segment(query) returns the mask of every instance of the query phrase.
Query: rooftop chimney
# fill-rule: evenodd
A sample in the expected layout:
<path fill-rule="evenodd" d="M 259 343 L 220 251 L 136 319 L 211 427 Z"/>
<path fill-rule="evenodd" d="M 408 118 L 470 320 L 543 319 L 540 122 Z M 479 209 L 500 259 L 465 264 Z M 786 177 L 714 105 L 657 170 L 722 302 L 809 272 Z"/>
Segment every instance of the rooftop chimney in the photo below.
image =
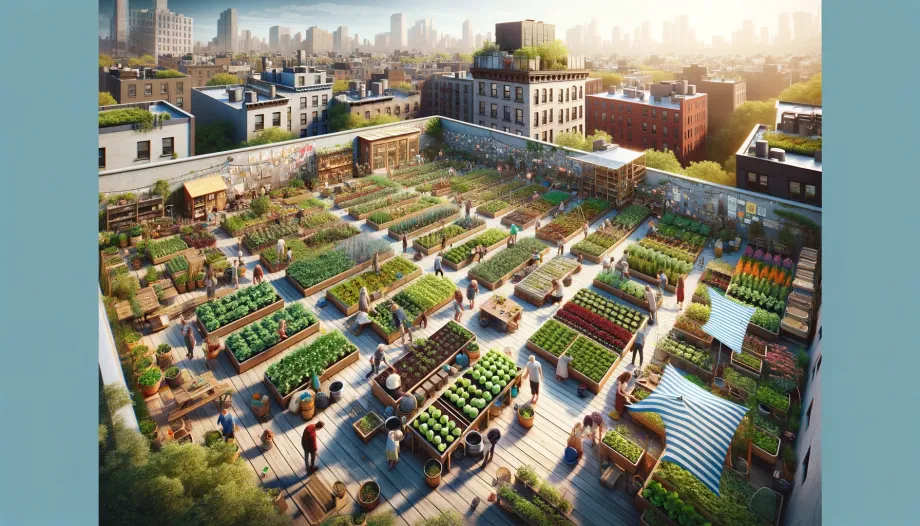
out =
<path fill-rule="evenodd" d="M 271 98 L 275 98 L 277 95 L 276 88 L 277 87 L 273 84 L 269 86 L 269 93 Z"/>
<path fill-rule="evenodd" d="M 823 156 L 823 152 L 820 149 L 815 151 L 815 162 L 820 163 L 822 163 Z"/>
<path fill-rule="evenodd" d="M 765 140 L 757 140 L 755 144 L 756 144 L 756 157 L 761 158 L 768 158 L 768 142 Z"/>
<path fill-rule="evenodd" d="M 770 148 L 769 153 L 769 158 L 774 159 L 780 162 L 785 162 L 785 151 L 780 148 Z"/>

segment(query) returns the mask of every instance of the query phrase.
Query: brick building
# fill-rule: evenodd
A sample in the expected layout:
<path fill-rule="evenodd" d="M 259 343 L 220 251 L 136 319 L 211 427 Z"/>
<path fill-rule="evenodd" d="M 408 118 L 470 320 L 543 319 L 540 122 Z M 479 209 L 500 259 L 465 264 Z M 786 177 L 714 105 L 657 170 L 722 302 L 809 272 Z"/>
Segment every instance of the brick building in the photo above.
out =
<path fill-rule="evenodd" d="M 594 78 L 588 78 L 585 82 L 585 95 L 592 95 L 600 93 L 604 91 L 602 78 L 596 77 Z"/>
<path fill-rule="evenodd" d="M 681 164 L 686 166 L 689 162 L 705 160 L 706 152 L 708 99 L 706 94 L 696 93 L 695 87 L 684 81 L 667 81 L 652 85 L 650 90 L 627 88 L 620 90 L 612 88 L 607 92 L 586 97 L 586 118 L 588 131 L 602 130 L 610 134 L 614 142 L 626 147 L 639 150 L 649 149 L 673 151 Z"/>
<path fill-rule="evenodd" d="M 708 100 L 708 118 L 709 132 L 714 134 L 725 125 L 733 112 L 747 100 L 747 81 L 730 78 L 724 78 L 712 77 L 708 74 L 707 67 L 694 64 L 683 68 L 682 73 L 682 80 L 688 81 L 690 85 L 695 85 L 697 93 L 706 93 Z"/>
<path fill-rule="evenodd" d="M 108 70 L 100 69 L 100 85 L 99 90 L 109 92 L 119 104 L 145 102 L 166 101 L 183 110 L 191 113 L 192 108 L 191 93 L 192 86 L 189 77 L 157 78 L 157 70 L 146 68 L 137 69 L 125 68 L 111 68 Z"/>
<path fill-rule="evenodd" d="M 422 108 L 425 115 L 438 115 L 473 124 L 474 113 L 473 94 L 473 79 L 465 71 L 455 73 L 433 74 L 431 79 L 425 82 L 421 91 Z"/>

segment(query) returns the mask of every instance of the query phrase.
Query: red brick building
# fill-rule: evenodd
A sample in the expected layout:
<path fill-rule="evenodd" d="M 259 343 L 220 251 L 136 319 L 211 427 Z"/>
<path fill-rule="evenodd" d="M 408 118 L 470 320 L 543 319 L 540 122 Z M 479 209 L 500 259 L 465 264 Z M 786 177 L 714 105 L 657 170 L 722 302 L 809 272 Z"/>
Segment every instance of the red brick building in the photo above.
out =
<path fill-rule="evenodd" d="M 586 97 L 586 134 L 600 129 L 611 135 L 613 142 L 628 148 L 639 150 L 649 149 L 673 151 L 681 164 L 685 166 L 692 161 L 704 161 L 706 156 L 708 98 L 706 94 L 696 93 L 695 87 L 683 80 L 650 85 L 651 90 L 641 90 L 636 88 L 614 89 Z"/>
<path fill-rule="evenodd" d="M 600 93 L 604 91 L 603 86 L 603 79 L 596 77 L 588 78 L 585 83 L 585 95 L 591 95 Z"/>

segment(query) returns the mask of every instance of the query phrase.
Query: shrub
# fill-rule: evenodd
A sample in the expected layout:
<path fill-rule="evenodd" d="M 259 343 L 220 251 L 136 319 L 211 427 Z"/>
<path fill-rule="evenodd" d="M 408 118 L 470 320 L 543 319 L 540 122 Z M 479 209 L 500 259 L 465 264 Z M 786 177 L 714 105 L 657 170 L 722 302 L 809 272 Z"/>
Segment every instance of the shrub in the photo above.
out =
<path fill-rule="evenodd" d="M 253 213 L 257 216 L 261 217 L 268 211 L 271 204 L 269 197 L 265 196 L 261 196 L 251 201 L 250 207 Z"/>

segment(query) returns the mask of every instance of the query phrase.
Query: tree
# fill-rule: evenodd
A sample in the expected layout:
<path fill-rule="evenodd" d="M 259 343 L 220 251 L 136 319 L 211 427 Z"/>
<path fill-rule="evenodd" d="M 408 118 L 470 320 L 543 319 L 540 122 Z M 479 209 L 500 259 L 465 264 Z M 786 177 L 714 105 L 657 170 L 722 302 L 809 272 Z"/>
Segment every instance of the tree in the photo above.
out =
<path fill-rule="evenodd" d="M 132 67 L 147 66 L 156 66 L 156 60 L 152 55 L 146 54 L 139 57 L 130 59 L 128 65 Z"/>
<path fill-rule="evenodd" d="M 260 217 L 264 215 L 268 211 L 271 204 L 269 196 L 260 196 L 260 197 L 253 199 L 250 205 L 251 210 L 256 216 Z"/>
<path fill-rule="evenodd" d="M 223 121 L 213 123 L 200 125 L 196 125 L 196 142 L 195 144 L 196 154 L 201 155 L 234 149 L 233 134 L 233 128 L 231 123 Z"/>
<path fill-rule="evenodd" d="M 775 100 L 766 101 L 748 101 L 736 108 L 722 128 L 708 139 L 708 158 L 713 161 L 724 163 L 737 152 L 756 124 L 770 125 L 775 118 Z"/>
<path fill-rule="evenodd" d="M 473 56 L 480 56 L 490 52 L 498 51 L 500 50 L 498 45 L 487 40 L 479 50 L 474 51 Z"/>
<path fill-rule="evenodd" d="M 292 140 L 298 137 L 292 133 L 277 127 L 270 127 L 260 132 L 252 139 L 241 143 L 240 147 L 248 147 L 268 144 Z"/>
<path fill-rule="evenodd" d="M 617 86 L 623 82 L 623 76 L 617 73 L 613 72 L 596 71 L 592 71 L 588 76 L 596 78 L 601 78 L 603 86 L 605 89 L 613 86 Z"/>
<path fill-rule="evenodd" d="M 412 91 L 412 85 L 408 82 L 397 82 L 391 87 L 398 89 L 400 89 L 407 92 Z"/>
<path fill-rule="evenodd" d="M 115 60 L 111 56 L 106 54 L 100 53 L 99 56 L 99 67 L 110 67 L 115 64 Z"/>
<path fill-rule="evenodd" d="M 545 69 L 565 69 L 567 57 L 569 52 L 561 40 L 555 40 L 541 45 L 537 49 L 542 62 L 541 67 Z"/>
<path fill-rule="evenodd" d="M 458 55 L 459 60 L 462 62 L 468 63 L 472 63 L 473 59 L 473 54 L 463 53 Z"/>
<path fill-rule="evenodd" d="M 593 145 L 595 140 L 602 139 L 609 143 L 612 140 L 610 135 L 600 130 L 595 130 L 595 134 L 584 137 L 577 132 L 565 132 L 557 134 L 554 141 L 557 145 L 581 151 L 590 152 L 593 150 Z"/>
<path fill-rule="evenodd" d="M 169 196 L 171 192 L 171 188 L 169 182 L 161 179 L 154 182 L 149 194 L 155 195 L 159 195 L 165 198 Z"/>
<path fill-rule="evenodd" d="M 221 72 L 216 74 L 209 79 L 206 84 L 208 86 L 213 86 L 236 85 L 241 84 L 240 79 L 235 75 L 228 73 Z"/>
<path fill-rule="evenodd" d="M 534 59 L 540 56 L 539 52 L 537 47 L 531 46 L 525 46 L 513 52 L 513 56 L 516 58 Z"/>
<path fill-rule="evenodd" d="M 165 69 L 156 71 L 155 76 L 158 79 L 177 78 L 181 78 L 186 76 L 186 75 L 174 69 Z"/>
<path fill-rule="evenodd" d="M 117 102 L 113 96 L 108 92 L 99 92 L 98 98 L 99 106 L 104 106 L 117 104 Z"/>
<path fill-rule="evenodd" d="M 646 167 L 656 169 L 672 173 L 683 174 L 684 170 L 677 159 L 673 151 L 659 151 L 652 149 L 646 149 Z"/>
<path fill-rule="evenodd" d="M 333 93 L 344 92 L 349 91 L 349 84 L 348 80 L 334 80 L 332 89 Z"/>
<path fill-rule="evenodd" d="M 704 161 L 700 162 L 691 162 L 689 166 L 684 170 L 684 174 L 689 177 L 702 180 L 721 185 L 734 187 L 736 184 L 735 177 L 724 171 L 718 163 L 711 161 Z"/>
<path fill-rule="evenodd" d="M 782 91 L 778 97 L 779 100 L 817 105 L 822 105 L 822 73 L 817 73 L 805 82 L 793 84 Z"/>

